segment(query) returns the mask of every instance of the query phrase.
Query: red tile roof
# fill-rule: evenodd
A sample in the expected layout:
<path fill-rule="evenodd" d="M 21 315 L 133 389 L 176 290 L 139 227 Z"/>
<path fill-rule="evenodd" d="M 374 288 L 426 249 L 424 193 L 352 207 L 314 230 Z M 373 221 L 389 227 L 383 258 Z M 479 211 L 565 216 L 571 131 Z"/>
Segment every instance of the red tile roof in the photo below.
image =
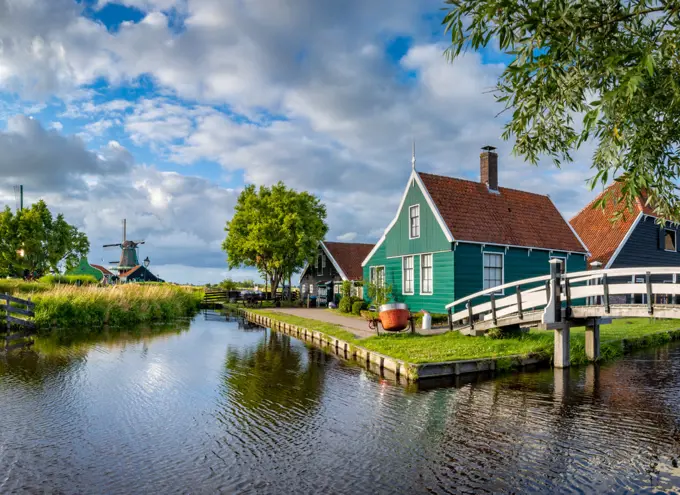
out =
<path fill-rule="evenodd" d="M 635 202 L 634 209 L 631 213 L 622 204 L 613 204 L 620 194 L 621 188 L 620 183 L 615 182 L 570 220 L 571 224 L 591 252 L 589 262 L 598 261 L 606 265 L 634 223 L 640 212 L 650 215 L 655 216 L 653 209 L 646 205 L 644 201 L 638 198 Z M 606 194 L 610 194 L 603 209 L 597 207 L 593 208 L 594 204 Z M 618 220 L 612 223 L 612 217 L 618 212 L 623 212 L 623 216 Z"/>
<path fill-rule="evenodd" d="M 91 266 L 96 269 L 100 271 L 105 275 L 112 275 L 114 274 L 104 267 L 100 265 L 92 264 Z"/>
<path fill-rule="evenodd" d="M 498 193 L 490 192 L 484 183 L 424 173 L 418 173 L 455 240 L 531 247 L 585 253 L 585 249 L 549 197 L 542 195 L 507 188 L 499 187 Z"/>
<path fill-rule="evenodd" d="M 361 280 L 363 277 L 363 270 L 361 265 L 363 261 L 368 255 L 374 246 L 373 244 L 330 242 L 324 241 L 324 244 L 331 255 L 348 278 L 350 280 Z"/>

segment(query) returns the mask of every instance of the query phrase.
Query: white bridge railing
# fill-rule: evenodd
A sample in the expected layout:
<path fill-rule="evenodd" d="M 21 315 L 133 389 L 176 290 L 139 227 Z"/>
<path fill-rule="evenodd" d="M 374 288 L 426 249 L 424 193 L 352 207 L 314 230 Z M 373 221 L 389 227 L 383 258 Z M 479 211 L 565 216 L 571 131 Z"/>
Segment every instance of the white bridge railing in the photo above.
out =
<path fill-rule="evenodd" d="M 643 267 L 586 271 L 560 274 L 558 267 L 553 267 L 553 274 L 520 280 L 478 292 L 454 301 L 446 306 L 449 314 L 449 327 L 460 326 L 469 326 L 474 329 L 475 323 L 492 321 L 495 326 L 498 319 L 516 316 L 520 321 L 530 312 L 532 321 L 538 320 L 544 323 L 553 323 L 560 320 L 560 313 L 563 308 L 562 302 L 566 302 L 566 314 L 568 318 L 573 301 L 593 302 L 603 306 L 605 315 L 610 312 L 612 296 L 629 296 L 642 295 L 649 314 L 653 314 L 656 296 L 680 296 L 680 284 L 677 276 L 680 272 L 680 267 Z M 672 279 L 666 282 L 651 282 L 657 275 Z M 488 301 L 473 305 L 473 300 L 488 296 Z M 508 290 L 514 290 L 513 294 L 505 296 L 497 293 Z M 464 304 L 466 309 L 453 313 L 453 309 Z M 620 282 L 619 278 L 628 278 L 627 282 Z M 539 285 L 524 290 L 524 288 L 535 284 Z"/>

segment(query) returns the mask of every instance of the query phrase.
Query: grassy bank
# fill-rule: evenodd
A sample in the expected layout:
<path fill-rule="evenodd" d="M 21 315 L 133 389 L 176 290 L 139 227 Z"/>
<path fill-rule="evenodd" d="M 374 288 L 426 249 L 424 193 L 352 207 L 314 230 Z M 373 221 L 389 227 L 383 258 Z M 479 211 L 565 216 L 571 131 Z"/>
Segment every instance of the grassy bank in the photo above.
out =
<path fill-rule="evenodd" d="M 56 286 L 46 291 L 29 293 L 18 292 L 18 297 L 31 297 L 35 305 L 35 321 L 42 333 L 48 333 L 56 328 L 66 331 L 70 329 L 100 329 L 106 325 L 116 326 L 165 321 L 192 314 L 197 308 L 203 296 L 203 292 L 188 288 L 166 284 L 159 285 L 127 284 L 116 286 L 103 287 L 93 286 Z"/>
<path fill-rule="evenodd" d="M 258 309 L 252 311 L 277 320 L 324 333 L 381 354 L 415 364 L 514 356 L 537 356 L 551 361 L 553 354 L 554 336 L 552 331 L 543 331 L 535 330 L 517 337 L 498 339 L 464 336 L 457 332 L 449 332 L 438 335 L 426 336 L 410 334 L 383 335 L 360 339 L 340 326 L 300 317 Z M 680 339 L 680 322 L 673 320 L 641 319 L 619 319 L 608 325 L 601 326 L 601 361 L 613 359 L 633 350 L 653 346 Z M 571 364 L 582 364 L 587 362 L 585 351 L 585 327 L 571 329 Z"/>

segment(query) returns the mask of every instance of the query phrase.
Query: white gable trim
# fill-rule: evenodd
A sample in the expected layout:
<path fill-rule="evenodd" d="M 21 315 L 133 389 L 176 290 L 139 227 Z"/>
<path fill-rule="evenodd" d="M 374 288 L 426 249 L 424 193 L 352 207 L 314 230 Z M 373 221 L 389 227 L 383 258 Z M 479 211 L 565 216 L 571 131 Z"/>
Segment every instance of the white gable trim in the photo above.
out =
<path fill-rule="evenodd" d="M 564 216 L 558 208 L 553 204 L 553 205 L 558 212 L 562 218 L 563 220 L 570 229 L 579 242 L 582 246 L 588 257 L 591 255 L 591 254 L 588 248 L 582 240 L 578 234 L 567 219 Z M 551 202 L 552 204 L 552 199 Z"/>
<path fill-rule="evenodd" d="M 413 170 L 410 176 L 403 194 L 398 208 L 394 218 L 387 227 L 379 240 L 362 263 L 362 266 L 365 266 L 385 240 L 387 234 L 398 221 L 399 215 L 403 208 L 412 182 L 415 180 L 424 196 L 428 205 L 435 216 L 446 237 L 449 242 L 454 242 L 454 238 L 434 202 L 416 170 Z"/>
<path fill-rule="evenodd" d="M 325 245 L 323 241 L 320 241 L 320 245 L 327 256 L 335 268 L 338 273 L 341 277 L 343 281 L 345 281 L 349 280 L 347 276 L 346 275 Z"/>
<path fill-rule="evenodd" d="M 635 220 L 613 254 L 607 263 L 604 269 L 609 269 L 629 239 L 635 229 L 641 220 L 645 216 L 643 212 L 640 212 Z"/>

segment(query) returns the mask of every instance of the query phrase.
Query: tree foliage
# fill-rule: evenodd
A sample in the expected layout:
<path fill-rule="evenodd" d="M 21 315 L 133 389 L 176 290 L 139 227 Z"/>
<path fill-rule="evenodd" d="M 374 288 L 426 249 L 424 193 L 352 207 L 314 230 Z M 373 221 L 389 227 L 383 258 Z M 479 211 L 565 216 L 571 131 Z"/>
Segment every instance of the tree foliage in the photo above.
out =
<path fill-rule="evenodd" d="M 22 276 L 25 271 L 40 276 L 51 270 L 57 272 L 62 264 L 67 270 L 76 266 L 80 258 L 89 253 L 89 242 L 85 234 L 66 222 L 62 213 L 54 218 L 44 201 L 40 200 L 29 208 L 13 213 L 8 206 L 0 214 L 0 275 Z"/>
<path fill-rule="evenodd" d="M 512 112 L 503 137 L 515 137 L 514 151 L 535 164 L 541 155 L 549 156 L 558 165 L 571 161 L 573 152 L 588 141 L 597 145 L 593 156 L 591 186 L 614 179 L 622 183 L 621 196 L 613 199 L 630 208 L 637 197 L 645 197 L 660 217 L 680 221 L 680 203 L 675 182 L 680 172 L 679 140 L 680 134 L 680 0 L 582 0 L 575 2 L 564 0 L 447 0 L 447 12 L 443 22 L 452 42 L 446 53 L 451 61 L 468 48 L 478 50 L 497 42 L 500 50 L 512 58 L 497 82 L 496 97 Z"/>
<path fill-rule="evenodd" d="M 325 206 L 314 196 L 306 192 L 298 192 L 288 188 L 280 182 L 270 188 L 262 186 L 257 190 L 254 185 L 248 185 L 239 196 L 233 217 L 226 225 L 227 236 L 222 246 L 227 255 L 230 269 L 242 266 L 255 267 L 269 279 L 271 292 L 275 293 L 280 282 L 302 268 L 306 262 L 315 256 L 319 241 L 323 240 L 327 231 Z"/>

